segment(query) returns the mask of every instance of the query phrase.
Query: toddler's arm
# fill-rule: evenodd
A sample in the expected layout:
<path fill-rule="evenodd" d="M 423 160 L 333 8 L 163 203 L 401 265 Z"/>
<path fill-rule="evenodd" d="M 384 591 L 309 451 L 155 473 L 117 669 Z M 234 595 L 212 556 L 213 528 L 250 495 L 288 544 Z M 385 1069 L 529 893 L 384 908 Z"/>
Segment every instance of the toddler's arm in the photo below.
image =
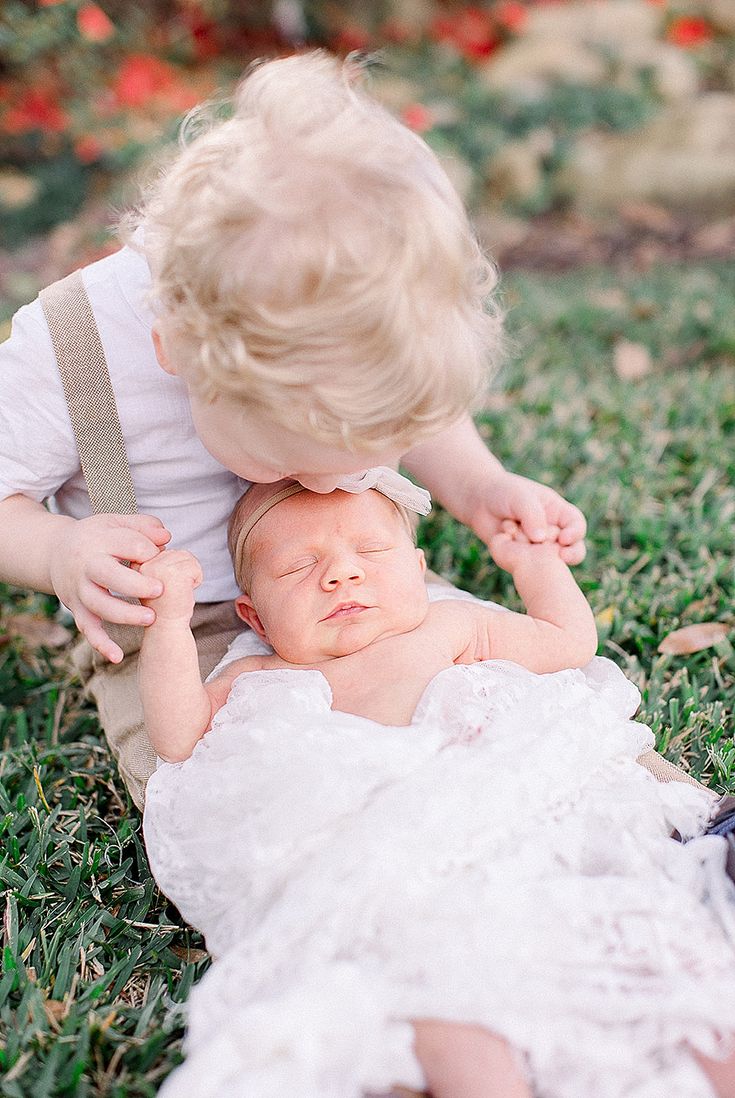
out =
<path fill-rule="evenodd" d="M 506 522 L 502 531 L 492 537 L 490 544 L 491 552 L 497 564 L 511 573 L 517 590 L 527 610 L 527 614 L 499 613 L 471 603 L 462 603 L 473 616 L 475 633 L 459 662 L 488 659 L 508 659 L 540 674 L 585 665 L 595 654 L 598 645 L 595 623 L 590 606 L 561 557 L 558 542 L 531 543 L 514 523 Z"/>
<path fill-rule="evenodd" d="M 124 561 L 143 562 L 157 555 L 171 536 L 159 519 L 149 515 L 96 515 L 80 520 L 50 513 L 43 505 L 23 495 L 17 494 L 0 501 L 0 578 L 10 583 L 57 595 L 73 614 L 78 627 L 93 647 L 112 662 L 119 662 L 124 654 L 104 630 L 103 621 L 133 625 L 144 625 L 153 620 L 154 611 L 113 596 L 111 590 L 132 598 L 153 598 L 161 591 L 160 583 L 125 566 Z"/>

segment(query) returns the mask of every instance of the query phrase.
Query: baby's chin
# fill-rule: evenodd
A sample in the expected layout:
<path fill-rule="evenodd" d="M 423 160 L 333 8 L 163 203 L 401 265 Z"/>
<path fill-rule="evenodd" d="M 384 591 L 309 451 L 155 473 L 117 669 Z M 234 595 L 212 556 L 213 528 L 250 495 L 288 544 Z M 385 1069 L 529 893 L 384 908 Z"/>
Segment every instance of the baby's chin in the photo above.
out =
<path fill-rule="evenodd" d="M 425 619 L 429 605 L 427 600 L 426 605 L 415 606 L 398 616 L 391 615 L 389 620 L 376 620 L 372 617 L 347 623 L 332 636 L 325 638 L 310 645 L 294 647 L 288 654 L 284 651 L 277 652 L 281 657 L 298 666 L 313 666 L 326 661 L 358 654 L 387 639 L 413 632 Z"/>
<path fill-rule="evenodd" d="M 329 646 L 329 651 L 322 658 L 339 658 L 360 653 L 385 640 L 413 632 L 424 620 L 428 611 L 428 601 L 425 607 L 414 607 L 411 611 L 407 611 L 398 617 L 391 616 L 390 621 L 378 622 L 367 621 L 362 629 L 359 622 L 356 628 L 347 627 L 337 635 Z"/>

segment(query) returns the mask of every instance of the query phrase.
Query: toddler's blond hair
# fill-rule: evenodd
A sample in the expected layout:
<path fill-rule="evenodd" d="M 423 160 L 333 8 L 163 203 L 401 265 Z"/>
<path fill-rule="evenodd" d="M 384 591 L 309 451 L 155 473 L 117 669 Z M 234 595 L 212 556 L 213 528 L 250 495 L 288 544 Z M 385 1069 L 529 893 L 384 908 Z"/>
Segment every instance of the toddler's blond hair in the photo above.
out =
<path fill-rule="evenodd" d="M 329 444 L 366 452 L 391 443 L 410 447 L 458 419 L 483 391 L 501 339 L 498 309 L 487 300 L 496 283 L 495 269 L 482 253 L 453 187 L 430 148 L 356 85 L 357 67 L 319 51 L 256 65 L 238 87 L 232 118 L 203 125 L 201 112 L 184 131 L 183 149 L 154 185 L 140 210 L 164 349 L 191 386 L 206 400 L 222 396 L 262 413 L 266 419 Z"/>

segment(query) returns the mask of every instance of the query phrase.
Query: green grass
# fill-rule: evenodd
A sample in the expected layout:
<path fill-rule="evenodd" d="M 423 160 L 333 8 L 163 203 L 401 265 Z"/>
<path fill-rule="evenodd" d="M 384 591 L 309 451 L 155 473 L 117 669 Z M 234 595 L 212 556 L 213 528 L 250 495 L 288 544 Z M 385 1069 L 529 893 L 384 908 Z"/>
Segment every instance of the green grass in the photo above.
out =
<path fill-rule="evenodd" d="M 577 573 L 600 621 L 601 652 L 618 662 L 643 691 L 641 718 L 651 724 L 663 751 L 721 790 L 735 788 L 735 750 L 730 739 L 735 680 L 735 656 L 729 642 L 688 657 L 660 656 L 656 645 L 672 629 L 694 621 L 732 620 L 735 433 L 735 265 L 629 274 L 592 272 L 560 277 L 515 275 L 504 284 L 515 354 L 481 420 L 494 451 L 517 471 L 554 483 L 583 508 L 590 522 L 589 554 Z M 206 965 L 198 942 L 152 885 L 141 843 L 140 822 L 104 749 L 94 716 L 60 658 L 6 641 L 0 645 L 0 821 L 5 915 L 0 993 L 0 1095 L 20 1096 L 151 1095 L 178 1058 L 183 1026 L 179 1005 Z M 494 568 L 476 540 L 438 511 L 425 525 L 422 536 L 434 566 L 479 594 L 517 605 L 508 580 Z M 653 356 L 653 372 L 636 382 L 620 380 L 613 370 L 613 347 L 620 338 L 646 343 Z M 4 589 L 0 596 L 4 613 L 54 609 L 51 601 Z"/>

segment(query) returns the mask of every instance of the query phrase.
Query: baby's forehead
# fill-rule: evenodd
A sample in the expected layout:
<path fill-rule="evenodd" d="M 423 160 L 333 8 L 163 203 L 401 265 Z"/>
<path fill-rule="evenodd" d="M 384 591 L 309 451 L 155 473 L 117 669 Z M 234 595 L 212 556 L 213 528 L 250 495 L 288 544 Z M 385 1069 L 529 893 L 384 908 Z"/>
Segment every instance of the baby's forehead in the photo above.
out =
<path fill-rule="evenodd" d="M 281 501 L 271 508 L 254 527 L 248 540 L 262 552 L 274 553 L 282 549 L 288 549 L 334 534 L 363 537 L 369 534 L 391 533 L 402 525 L 401 515 L 394 503 L 382 494 L 371 489 L 358 494 L 349 493 L 338 490 L 324 495 L 306 491 L 295 494 Z"/>
<path fill-rule="evenodd" d="M 328 530 L 346 524 L 358 528 L 362 526 L 391 526 L 400 516 L 395 504 L 385 496 L 372 489 L 359 493 L 349 493 L 338 489 L 328 494 L 319 494 L 308 491 L 300 492 L 276 504 L 260 521 L 273 531 L 286 527 L 294 527 L 294 536 L 300 528 L 306 534 L 316 528 Z"/>

